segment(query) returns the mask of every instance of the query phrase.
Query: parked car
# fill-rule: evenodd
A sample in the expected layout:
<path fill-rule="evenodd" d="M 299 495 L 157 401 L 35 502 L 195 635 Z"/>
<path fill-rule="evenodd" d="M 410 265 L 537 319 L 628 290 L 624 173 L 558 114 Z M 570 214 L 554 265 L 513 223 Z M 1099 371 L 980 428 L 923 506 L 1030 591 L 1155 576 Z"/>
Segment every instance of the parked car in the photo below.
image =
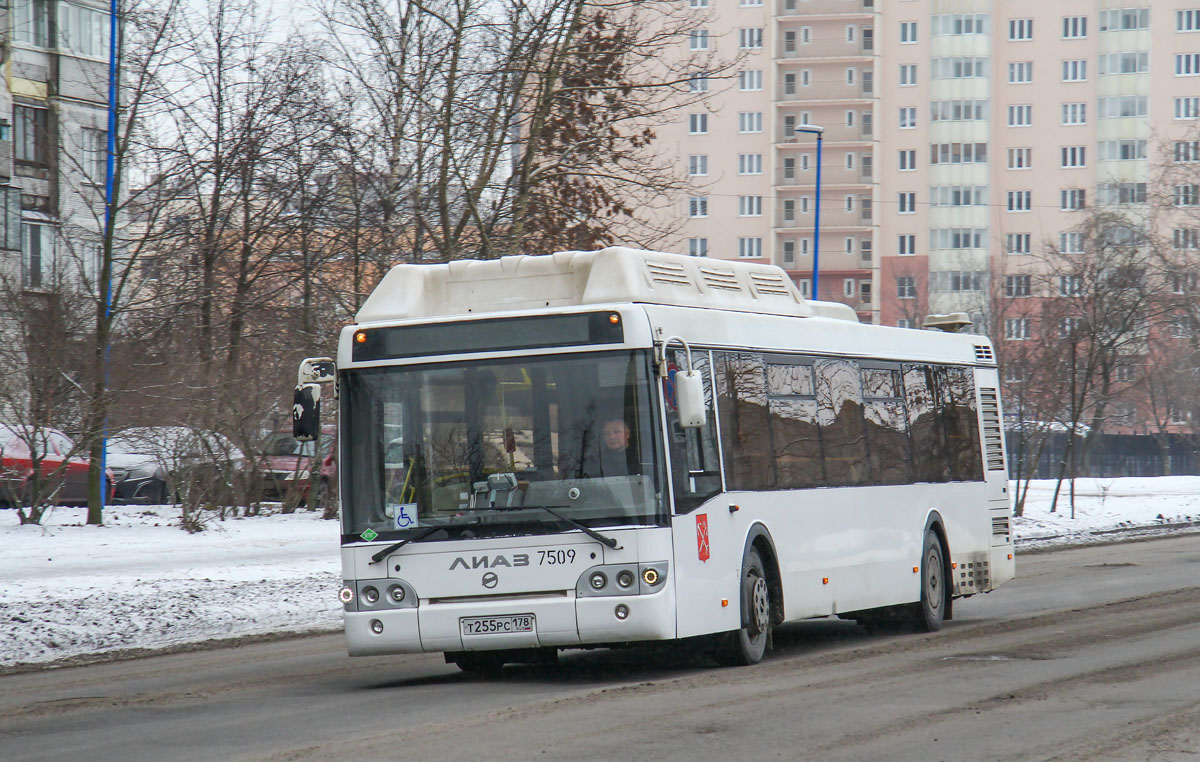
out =
<path fill-rule="evenodd" d="M 69 437 L 57 429 L 28 429 L 12 424 L 0 424 L 0 502 L 6 505 L 27 504 L 36 497 L 48 503 L 63 505 L 87 505 L 87 478 L 90 462 Z M 40 461 L 41 485 L 38 496 L 33 495 L 35 453 Z"/>
<path fill-rule="evenodd" d="M 135 503 L 156 505 L 168 503 L 171 495 L 169 484 L 169 471 L 172 461 L 170 449 L 158 434 L 164 430 L 152 428 L 127 430 L 109 439 L 106 461 L 112 475 L 114 503 Z"/>
<path fill-rule="evenodd" d="M 114 474 L 116 502 L 159 504 L 191 496 L 197 502 L 229 502 L 233 500 L 234 487 L 244 463 L 244 455 L 226 436 L 210 431 L 181 426 L 143 427 L 127 429 L 109 440 L 109 464 Z"/>
<path fill-rule="evenodd" d="M 290 430 L 274 432 L 265 439 L 257 462 L 261 485 L 262 499 L 277 500 L 297 505 L 306 501 L 316 472 L 317 501 L 320 506 L 328 499 L 329 491 L 336 479 L 336 426 L 323 426 L 319 443 L 297 441 Z"/>

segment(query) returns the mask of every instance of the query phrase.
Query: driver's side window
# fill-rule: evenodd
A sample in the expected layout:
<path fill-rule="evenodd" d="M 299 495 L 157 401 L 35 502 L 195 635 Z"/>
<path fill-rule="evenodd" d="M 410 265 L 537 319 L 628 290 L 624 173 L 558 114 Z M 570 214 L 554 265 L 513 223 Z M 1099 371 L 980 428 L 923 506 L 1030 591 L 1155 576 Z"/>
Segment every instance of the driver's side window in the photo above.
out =
<path fill-rule="evenodd" d="M 692 367 L 701 373 L 707 410 L 705 426 L 685 430 L 679 423 L 678 409 L 675 402 L 673 377 L 676 370 L 686 368 L 685 352 L 678 350 L 671 355 L 668 378 L 664 382 L 664 397 L 666 404 L 668 430 L 667 435 L 670 451 L 676 513 L 689 513 L 722 489 L 720 462 L 717 437 L 715 402 L 713 393 L 711 355 L 705 351 L 692 351 Z"/>

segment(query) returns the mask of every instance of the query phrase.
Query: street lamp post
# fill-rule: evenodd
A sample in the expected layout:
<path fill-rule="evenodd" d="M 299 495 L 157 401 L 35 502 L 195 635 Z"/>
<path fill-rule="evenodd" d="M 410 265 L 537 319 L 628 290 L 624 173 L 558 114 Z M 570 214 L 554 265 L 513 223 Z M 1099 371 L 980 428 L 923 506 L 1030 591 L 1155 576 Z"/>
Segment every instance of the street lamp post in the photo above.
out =
<path fill-rule="evenodd" d="M 822 156 L 822 143 L 824 128 L 816 125 L 806 124 L 795 127 L 795 132 L 802 133 L 815 134 L 817 143 L 816 160 L 816 180 L 814 222 L 813 255 L 812 290 L 812 299 L 819 299 L 819 250 Z"/>

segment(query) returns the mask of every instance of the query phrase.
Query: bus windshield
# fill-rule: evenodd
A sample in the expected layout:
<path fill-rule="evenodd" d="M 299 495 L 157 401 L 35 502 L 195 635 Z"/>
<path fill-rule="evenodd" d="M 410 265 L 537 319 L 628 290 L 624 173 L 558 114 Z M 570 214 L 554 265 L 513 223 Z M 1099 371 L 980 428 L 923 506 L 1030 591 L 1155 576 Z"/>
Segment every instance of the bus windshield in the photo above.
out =
<path fill-rule="evenodd" d="M 645 350 L 588 353 L 348 370 L 342 380 L 342 412 L 345 432 L 343 470 L 343 542 L 414 537 L 440 525 L 448 531 L 429 535 L 434 540 L 564 531 L 569 525 L 542 507 L 591 527 L 666 523 L 659 438 L 652 395 L 650 354 Z"/>

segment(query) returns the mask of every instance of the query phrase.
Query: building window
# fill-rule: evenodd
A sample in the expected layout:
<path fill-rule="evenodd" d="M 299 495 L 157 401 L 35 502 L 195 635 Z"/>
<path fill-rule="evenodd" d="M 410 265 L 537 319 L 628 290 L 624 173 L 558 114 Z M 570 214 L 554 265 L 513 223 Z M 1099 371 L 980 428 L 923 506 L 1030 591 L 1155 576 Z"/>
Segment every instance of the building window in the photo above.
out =
<path fill-rule="evenodd" d="M 738 215 L 741 217 L 756 217 L 762 215 L 762 196 L 739 196 L 738 207 Z"/>
<path fill-rule="evenodd" d="M 1104 118 L 1143 117 L 1147 115 L 1147 109 L 1148 97 L 1143 95 L 1131 95 L 1129 96 L 1114 96 L 1102 97 L 1098 99 L 1098 118 Z"/>
<path fill-rule="evenodd" d="M 1098 160 L 1107 161 L 1139 160 L 1147 158 L 1147 141 L 1143 139 L 1130 139 L 1128 140 L 1119 140 L 1099 141 L 1098 146 Z"/>
<path fill-rule="evenodd" d="M 1009 212 L 1026 212 L 1031 210 L 1031 191 L 1027 190 L 1007 191 L 1007 205 L 1006 210 Z"/>
<path fill-rule="evenodd" d="M 703 51 L 709 49 L 709 33 L 707 29 L 692 29 L 689 34 L 689 49 L 693 51 Z"/>
<path fill-rule="evenodd" d="M 931 188 L 930 207 L 987 206 L 987 186 L 935 186 Z"/>
<path fill-rule="evenodd" d="M 1007 123 L 1009 127 L 1027 127 L 1032 125 L 1032 106 L 1027 103 L 1022 105 L 1010 105 L 1007 109 Z"/>
<path fill-rule="evenodd" d="M 909 329 L 914 327 L 913 320 L 908 318 L 898 318 L 897 321 L 897 327 L 903 329 Z"/>
<path fill-rule="evenodd" d="M 1086 124 L 1086 103 L 1061 103 L 1062 115 L 1062 125 L 1066 126 Z"/>
<path fill-rule="evenodd" d="M 989 74 L 988 59 L 984 57 L 944 57 L 931 59 L 931 78 L 936 80 L 945 79 L 963 79 L 986 78 Z"/>
<path fill-rule="evenodd" d="M 697 9 L 709 8 L 709 0 L 689 0 L 689 4 L 690 8 Z"/>
<path fill-rule="evenodd" d="M 11 6 L 12 32 L 14 41 L 40 47 L 50 47 L 49 20 L 49 0 L 14 0 Z"/>
<path fill-rule="evenodd" d="M 21 105 L 14 105 L 14 158 L 19 161 L 46 165 L 49 161 L 48 111 L 44 108 Z"/>
<path fill-rule="evenodd" d="M 942 143 L 940 144 L 931 144 L 931 164 L 954 164 L 987 163 L 987 143 Z"/>
<path fill-rule="evenodd" d="M 911 256 L 916 254 L 915 234 L 903 234 L 898 236 L 898 241 L 897 248 L 899 256 Z"/>
<path fill-rule="evenodd" d="M 58 8 L 57 24 L 59 35 L 59 48 L 84 56 L 99 58 L 108 57 L 109 14 L 99 10 L 70 3 L 59 3 Z"/>
<path fill-rule="evenodd" d="M 900 129 L 911 129 L 917 127 L 917 111 L 916 107 L 901 107 L 899 110 L 899 125 Z"/>
<path fill-rule="evenodd" d="M 744 91 L 761 91 L 763 88 L 763 70 L 744 70 L 739 73 L 739 90 Z"/>
<path fill-rule="evenodd" d="M 1031 253 L 1031 234 L 1027 233 L 1011 233 L 1006 234 L 1005 243 L 1006 253 L 1011 254 L 1027 254 Z"/>
<path fill-rule="evenodd" d="M 739 44 L 739 49 L 761 49 L 763 46 L 763 28 L 742 28 L 738 30 Z"/>
<path fill-rule="evenodd" d="M 1119 204 L 1146 203 L 1146 195 L 1147 187 L 1146 183 L 1103 183 L 1097 186 L 1097 203 L 1101 205 L 1114 205 Z"/>
<path fill-rule="evenodd" d="M 706 218 L 708 215 L 708 200 L 706 196 L 693 196 L 689 198 L 689 217 L 694 218 Z"/>
<path fill-rule="evenodd" d="M 706 176 L 708 173 L 708 159 L 707 155 L 690 155 L 688 158 L 688 174 L 691 176 Z"/>
<path fill-rule="evenodd" d="M 1007 149 L 1007 168 L 1011 170 L 1026 170 L 1032 168 L 1032 148 L 1024 147 L 1026 148 L 1011 148 Z"/>
<path fill-rule="evenodd" d="M 1176 27 L 1178 32 L 1189 32 L 1200 31 L 1200 9 L 1189 9 L 1176 11 Z M 1148 18 L 1148 10 L 1146 8 Z"/>
<path fill-rule="evenodd" d="M 1086 193 L 1084 189 L 1062 189 L 1060 192 L 1060 210 L 1065 211 L 1076 211 L 1083 210 L 1086 206 Z"/>
<path fill-rule="evenodd" d="M 796 254 L 796 243 L 794 239 L 788 239 L 783 241 L 783 247 L 782 251 L 783 255 L 783 262 L 785 266 L 794 266 Z"/>
<path fill-rule="evenodd" d="M 940 228 L 930 230 L 930 248 L 936 250 L 984 249 L 987 238 L 987 230 L 982 228 Z"/>
<path fill-rule="evenodd" d="M 1200 185 L 1194 184 L 1183 184 L 1173 186 L 1172 202 L 1175 207 L 1194 207 L 1200 205 Z"/>
<path fill-rule="evenodd" d="M 1022 274 L 1014 275 L 1010 274 L 1005 276 L 1005 293 L 1006 297 L 1015 298 L 1022 298 L 1031 296 L 1031 276 L 1027 274 Z"/>
<path fill-rule="evenodd" d="M 939 271 L 930 273 L 930 283 L 929 288 L 930 292 L 945 292 L 949 293 L 978 292 L 983 290 L 983 285 L 986 279 L 986 273 L 979 271 Z"/>
<path fill-rule="evenodd" d="M 982 121 L 987 119 L 988 107 L 988 100 L 951 100 L 949 101 L 931 101 L 931 118 L 932 122 L 949 121 Z"/>
<path fill-rule="evenodd" d="M 1079 317 L 1072 316 L 1060 318 L 1058 322 L 1058 335 L 1060 339 L 1065 339 L 1070 338 L 1079 334 L 1083 327 L 1083 320 Z"/>
<path fill-rule="evenodd" d="M 1080 59 L 1062 61 L 1062 81 L 1067 82 L 1087 81 L 1087 61 Z"/>
<path fill-rule="evenodd" d="M 1025 84 L 1032 83 L 1033 62 L 1010 62 L 1008 65 L 1008 80 L 1009 84 Z"/>
<path fill-rule="evenodd" d="M 848 110 L 844 112 L 845 114 L 845 122 L 847 127 L 853 127 L 855 123 L 856 119 L 856 111 L 852 110 Z"/>
<path fill-rule="evenodd" d="M 709 81 L 707 73 L 694 73 L 689 76 L 688 80 L 689 92 L 698 93 L 708 92 L 709 88 Z"/>
<path fill-rule="evenodd" d="M 898 196 L 898 209 L 900 214 L 912 214 L 916 212 L 916 196 L 915 192 L 901 192 Z"/>
<path fill-rule="evenodd" d="M 1148 51 L 1134 51 L 1103 54 L 1099 56 L 1099 75 L 1105 75 L 1148 73 Z M 1177 57 L 1177 67 L 1179 62 Z"/>
<path fill-rule="evenodd" d="M 899 39 L 901 44 L 914 44 L 918 42 L 918 22 L 914 21 L 899 22 Z"/>
<path fill-rule="evenodd" d="M 1033 39 L 1033 19 L 1028 18 L 1022 19 L 1010 19 L 1008 39 L 1011 41 L 1028 41 Z"/>
<path fill-rule="evenodd" d="M 899 66 L 899 86 L 915 86 L 917 83 L 917 64 L 903 64 Z"/>
<path fill-rule="evenodd" d="M 692 256 L 706 257 L 708 254 L 708 238 L 689 238 L 689 254 Z"/>
<path fill-rule="evenodd" d="M 897 298 L 902 299 L 915 299 L 917 296 L 916 285 L 914 276 L 899 276 L 896 278 L 897 290 Z"/>
<path fill-rule="evenodd" d="M 83 172 L 90 182 L 97 184 L 103 184 L 106 178 L 107 150 L 107 131 L 84 128 L 81 131 L 81 150 L 80 165 Z"/>
<path fill-rule="evenodd" d="M 1179 120 L 1194 120 L 1200 117 L 1200 97 L 1174 98 L 1174 119 Z"/>
<path fill-rule="evenodd" d="M 988 34 L 988 15 L 981 13 L 960 13 L 956 14 L 937 14 L 932 17 L 933 36 L 962 35 L 970 35 L 974 34 L 983 35 Z"/>
<path fill-rule="evenodd" d="M 1060 168 L 1081 168 L 1086 166 L 1086 146 L 1064 146 L 1060 148 Z"/>
<path fill-rule="evenodd" d="M 854 296 L 856 292 L 856 283 L 855 279 L 849 278 L 843 278 L 843 296 L 849 298 Z"/>
<path fill-rule="evenodd" d="M 1200 161 L 1200 141 L 1194 140 L 1190 141 L 1177 141 L 1173 143 L 1173 160 L 1177 163 L 1191 163 Z"/>
<path fill-rule="evenodd" d="M 1063 275 L 1058 277 L 1059 285 L 1059 295 L 1073 297 L 1083 295 L 1083 277 L 1079 275 Z"/>
<path fill-rule="evenodd" d="M 1007 318 L 1005 321 L 1005 339 L 1010 340 L 1027 340 L 1031 338 L 1031 318 Z"/>
<path fill-rule="evenodd" d="M 1063 39 L 1079 39 L 1087 37 L 1087 16 L 1069 16 L 1062 18 L 1062 35 Z"/>
<path fill-rule="evenodd" d="M 689 115 L 689 134 L 707 134 L 708 130 L 708 113 L 693 113 Z"/>
<path fill-rule="evenodd" d="M 916 153 L 915 149 L 903 149 L 898 152 L 899 158 L 899 171 L 916 171 Z"/>
<path fill-rule="evenodd" d="M 749 133 L 762 133 L 763 117 L 762 112 L 739 112 L 739 132 L 744 134 Z"/>
<path fill-rule="evenodd" d="M 56 257 L 54 229 L 51 225 L 21 222 L 21 242 L 23 262 L 23 283 L 26 288 L 39 289 L 50 286 L 55 269 Z"/>
<path fill-rule="evenodd" d="M 738 246 L 739 258 L 762 258 L 762 247 L 763 239 L 760 237 L 739 237 L 738 242 Z"/>
<path fill-rule="evenodd" d="M 1060 234 L 1059 248 L 1060 252 L 1070 254 L 1079 254 L 1084 252 L 1084 234 L 1081 232 L 1065 232 Z"/>
<path fill-rule="evenodd" d="M 1173 248 L 1177 250 L 1184 250 L 1193 251 L 1200 248 L 1200 229 L 1193 228 L 1173 229 Z M 1177 287 L 1175 293 L 1182 293 Z"/>
<path fill-rule="evenodd" d="M 1099 31 L 1120 31 L 1149 29 L 1150 8 L 1115 8 L 1117 9 L 1100 10 L 1099 15 Z M 1179 14 L 1188 13 L 1188 11 L 1178 11 L 1177 16 L 1177 29 L 1178 27 Z"/>
<path fill-rule="evenodd" d="M 738 174 L 743 175 L 757 175 L 762 174 L 763 160 L 763 154 L 739 154 L 738 161 Z"/>
<path fill-rule="evenodd" d="M 740 0 L 739 3 L 741 7 L 757 7 L 763 5 L 763 0 Z"/>

